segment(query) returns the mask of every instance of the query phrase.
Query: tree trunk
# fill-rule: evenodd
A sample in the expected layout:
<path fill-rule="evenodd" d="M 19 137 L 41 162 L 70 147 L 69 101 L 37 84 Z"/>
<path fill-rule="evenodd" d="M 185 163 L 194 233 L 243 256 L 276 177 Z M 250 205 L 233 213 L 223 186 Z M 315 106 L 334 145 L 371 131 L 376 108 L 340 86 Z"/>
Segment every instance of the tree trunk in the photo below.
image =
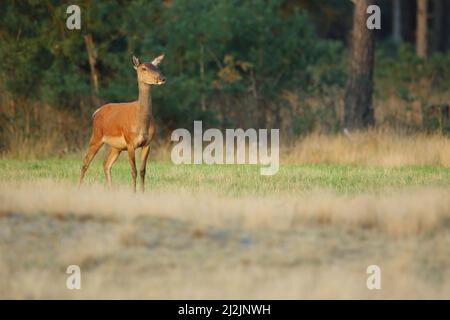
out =
<path fill-rule="evenodd" d="M 351 34 L 351 45 L 349 78 L 347 84 L 344 102 L 344 125 L 348 130 L 366 128 L 374 124 L 374 114 L 372 102 L 373 84 L 374 52 L 374 31 L 370 30 L 366 27 L 367 13 L 367 7 L 373 4 L 374 0 L 353 0 L 354 3 L 353 26 Z"/>
<path fill-rule="evenodd" d="M 392 6 L 393 12 L 393 18 L 392 22 L 393 26 L 392 37 L 394 41 L 396 44 L 400 44 L 402 41 L 402 27 L 401 6 L 401 0 L 393 0 L 393 8 Z"/>
<path fill-rule="evenodd" d="M 402 35 L 405 42 L 415 43 L 416 35 L 416 2 L 412 0 L 406 0 L 401 2 L 402 16 Z"/>
<path fill-rule="evenodd" d="M 445 41 L 447 40 L 444 35 L 445 34 L 444 29 L 447 26 L 444 24 L 445 16 L 446 12 L 444 8 L 444 0 L 434 0 L 433 3 L 434 4 L 433 11 L 433 32 L 432 47 L 433 51 L 437 51 L 444 52 L 445 50 Z"/>
<path fill-rule="evenodd" d="M 416 19 L 417 17 L 416 40 L 416 53 L 418 57 L 422 58 L 426 58 L 427 54 L 427 0 L 417 0 L 417 14 Z"/>
<path fill-rule="evenodd" d="M 450 24 L 448 21 L 447 13 L 450 11 L 450 3 L 447 1 L 443 1 L 443 30 L 442 34 L 443 42 L 442 52 L 446 52 L 450 47 Z"/>
<path fill-rule="evenodd" d="M 206 106 L 205 89 L 206 85 L 205 84 L 205 72 L 204 53 L 204 45 L 203 42 L 200 46 L 200 51 L 199 68 L 201 84 L 202 87 L 201 92 L 200 102 L 201 106 L 201 109 L 204 113 L 206 110 Z"/>
<path fill-rule="evenodd" d="M 92 34 L 84 35 L 84 39 L 88 56 L 89 65 L 90 65 L 91 80 L 93 88 L 92 101 L 93 105 L 94 103 L 97 108 L 100 105 L 98 96 L 99 90 L 99 86 L 98 73 L 96 68 L 96 64 L 97 54 L 94 45 L 93 41 Z"/>

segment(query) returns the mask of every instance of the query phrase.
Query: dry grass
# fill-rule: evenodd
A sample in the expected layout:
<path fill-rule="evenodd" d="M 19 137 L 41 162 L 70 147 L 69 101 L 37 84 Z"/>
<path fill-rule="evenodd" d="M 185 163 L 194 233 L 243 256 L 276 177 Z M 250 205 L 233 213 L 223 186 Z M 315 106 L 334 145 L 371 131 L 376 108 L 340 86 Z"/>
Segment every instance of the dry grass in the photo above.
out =
<path fill-rule="evenodd" d="M 288 298 L 450 298 L 450 259 L 447 252 L 450 242 L 450 201 L 448 189 L 416 189 L 381 195 L 363 194 L 350 196 L 317 191 L 295 195 L 279 194 L 275 197 L 227 197 L 214 194 L 179 192 L 151 192 L 135 195 L 124 189 L 111 193 L 96 185 L 77 191 L 70 185 L 40 182 L 32 184 L 15 183 L 0 183 L 0 297 L 9 298 Z M 80 265 L 82 272 L 82 291 L 65 290 L 65 268 L 70 264 Z M 372 264 L 380 265 L 382 272 L 382 291 L 371 291 L 366 288 L 366 267 Z"/>
<path fill-rule="evenodd" d="M 286 144 L 281 133 L 280 142 L 281 146 L 280 155 L 281 164 L 336 164 L 369 165 L 393 167 L 412 165 L 450 166 L 450 137 L 440 134 L 412 133 L 400 133 L 389 130 L 383 130 L 379 129 L 352 133 L 348 135 L 342 133 L 334 135 L 314 133 L 299 138 L 291 145 Z M 171 144 L 159 144 L 153 152 L 154 158 L 160 161 L 170 161 Z"/>
<path fill-rule="evenodd" d="M 341 164 L 385 166 L 389 167 L 409 165 L 415 165 L 450 166 L 450 137 L 440 134 L 412 133 L 401 133 L 388 130 L 375 129 L 370 131 L 354 132 L 348 135 L 342 133 L 334 135 L 317 133 L 313 133 L 297 139 L 292 145 L 288 145 L 283 139 L 283 131 L 280 135 L 280 160 L 282 164 L 301 164 L 305 163 L 314 164 Z M 171 148 L 170 144 L 161 144 L 154 152 L 156 160 L 169 161 Z"/>
<path fill-rule="evenodd" d="M 135 219 L 141 216 L 152 216 L 169 218 L 205 226 L 224 226 L 231 225 L 254 229 L 267 228 L 281 231 L 290 229 L 298 225 L 311 224 L 338 226 L 356 230 L 361 228 L 372 229 L 394 236 L 406 236 L 435 231 L 450 226 L 450 204 L 449 189 L 409 189 L 386 195 L 374 194 L 340 195 L 327 191 L 315 191 L 294 196 L 289 194 L 264 197 L 244 197 L 236 198 L 210 194 L 195 194 L 187 192 L 156 192 L 143 194 L 133 194 L 126 188 L 113 192 L 108 192 L 99 186 L 88 187 L 80 192 L 70 185 L 53 184 L 49 182 L 32 184 L 4 184 L 0 185 L 0 214 L 17 213 L 30 215 L 43 214 L 63 219 L 69 214 L 82 219 L 88 219 L 112 221 Z"/>
<path fill-rule="evenodd" d="M 369 165 L 393 167 L 407 165 L 413 165 L 450 166 L 450 138 L 441 134 L 412 133 L 408 134 L 379 129 L 360 132 L 354 132 L 349 135 L 341 134 L 331 135 L 315 133 L 299 138 L 291 145 L 283 137 L 283 132 L 280 133 L 280 160 L 282 164 L 338 164 Z M 60 140 L 62 136 L 55 136 L 54 133 L 41 139 L 45 143 L 28 140 L 19 135 L 13 139 L 15 148 L 2 154 L 4 159 L 38 159 L 58 156 L 60 157 L 72 152 Z M 170 161 L 172 143 L 160 140 L 153 143 L 151 153 L 151 160 Z M 78 145 L 82 146 L 86 144 L 78 141 Z M 77 157 L 81 156 L 79 151 Z"/>
<path fill-rule="evenodd" d="M 286 149 L 281 158 L 286 163 L 318 163 L 341 164 L 373 165 L 382 166 L 423 165 L 450 166 L 450 139 L 444 135 L 438 134 L 401 134 L 388 131 L 378 130 L 365 132 L 358 132 L 347 135 L 342 134 L 330 136 L 331 135 L 313 134 L 301 139 L 292 147 Z"/>

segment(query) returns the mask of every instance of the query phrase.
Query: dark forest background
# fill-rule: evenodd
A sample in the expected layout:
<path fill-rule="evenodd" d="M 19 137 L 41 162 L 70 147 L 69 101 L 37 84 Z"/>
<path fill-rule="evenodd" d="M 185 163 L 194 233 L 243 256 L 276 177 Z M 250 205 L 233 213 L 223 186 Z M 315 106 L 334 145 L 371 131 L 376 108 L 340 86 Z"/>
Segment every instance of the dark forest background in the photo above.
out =
<path fill-rule="evenodd" d="M 160 68 L 167 78 L 167 84 L 152 90 L 159 141 L 165 141 L 172 130 L 180 127 L 191 128 L 194 120 L 204 120 L 204 127 L 235 128 L 280 128 L 284 142 L 311 132 L 337 133 L 344 128 L 345 96 L 348 80 L 354 3 L 346 0 L 239 0 L 95 1 L 0 1 L 0 153 L 9 152 L 18 144 L 26 145 L 40 154 L 58 154 L 77 151 L 84 148 L 90 134 L 91 113 L 103 103 L 131 101 L 137 98 L 136 74 L 131 64 L 132 52 L 146 62 L 161 53 L 167 54 Z M 449 110 L 450 96 L 450 0 L 381 0 L 373 2 L 381 7 L 381 30 L 374 31 L 375 43 L 373 77 L 373 99 L 374 121 L 370 126 L 407 131 L 450 132 Z M 81 7 L 81 30 L 66 29 L 67 6 L 74 3 Z M 417 28 L 420 15 L 425 15 L 425 30 Z M 426 12 L 418 12 L 418 2 L 425 2 Z"/>

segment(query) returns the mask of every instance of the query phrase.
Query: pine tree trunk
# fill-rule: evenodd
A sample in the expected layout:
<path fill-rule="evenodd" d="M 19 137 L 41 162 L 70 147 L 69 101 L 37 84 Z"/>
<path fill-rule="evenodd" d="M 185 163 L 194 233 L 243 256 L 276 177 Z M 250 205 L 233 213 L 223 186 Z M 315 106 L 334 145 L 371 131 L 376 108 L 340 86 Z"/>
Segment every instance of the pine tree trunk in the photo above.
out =
<path fill-rule="evenodd" d="M 446 26 L 444 22 L 445 16 L 447 13 L 444 9 L 444 0 L 433 0 L 434 7 L 433 14 L 433 40 L 432 45 L 433 51 L 437 51 L 444 52 L 445 50 L 445 44 L 446 39 L 443 34 L 445 34 L 444 29 Z"/>
<path fill-rule="evenodd" d="M 92 98 L 92 102 L 95 106 L 95 108 L 99 107 L 100 104 L 98 96 L 99 91 L 99 87 L 98 72 L 96 67 L 97 57 L 97 56 L 92 36 L 92 34 L 88 34 L 84 36 L 84 39 L 88 56 L 89 65 L 90 65 L 91 80 L 93 88 Z"/>
<path fill-rule="evenodd" d="M 450 5 L 449 1 L 443 1 L 442 6 L 443 4 L 443 19 L 442 44 L 442 52 L 446 52 L 450 47 L 450 23 L 448 22 L 448 18 L 447 14 L 450 10 Z"/>
<path fill-rule="evenodd" d="M 395 43 L 400 44 L 402 41 L 402 27 L 401 6 L 401 0 L 393 0 L 393 8 L 392 6 L 393 12 L 393 18 L 392 22 L 393 26 L 392 37 Z"/>
<path fill-rule="evenodd" d="M 349 77 L 344 100 L 344 125 L 348 130 L 366 128 L 374 124 L 374 114 L 372 102 L 373 84 L 374 52 L 374 31 L 370 30 L 366 27 L 366 21 L 368 16 L 366 13 L 368 6 L 373 4 L 374 0 L 354 0 L 353 26 L 351 36 L 351 45 Z"/>
<path fill-rule="evenodd" d="M 427 0 L 417 0 L 417 17 L 416 40 L 416 53 L 418 57 L 422 58 L 426 58 L 427 54 Z"/>
<path fill-rule="evenodd" d="M 402 29 L 403 41 L 408 42 L 415 43 L 416 36 L 415 32 L 416 26 L 416 4 L 414 0 L 406 0 L 401 2 L 402 14 Z"/>

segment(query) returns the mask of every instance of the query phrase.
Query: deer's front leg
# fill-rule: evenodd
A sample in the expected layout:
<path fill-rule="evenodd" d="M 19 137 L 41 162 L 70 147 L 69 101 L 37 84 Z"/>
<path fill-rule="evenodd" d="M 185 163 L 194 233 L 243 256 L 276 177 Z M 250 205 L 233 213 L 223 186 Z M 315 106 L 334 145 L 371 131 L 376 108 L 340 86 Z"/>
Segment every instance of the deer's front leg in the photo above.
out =
<path fill-rule="evenodd" d="M 134 146 L 130 145 L 128 145 L 127 148 L 128 154 L 128 158 L 130 163 L 132 179 L 132 183 L 133 191 L 136 192 L 136 180 L 137 172 L 135 160 L 135 151 Z"/>
<path fill-rule="evenodd" d="M 141 191 L 144 192 L 145 188 L 144 184 L 145 182 L 146 166 L 149 153 L 150 147 L 149 145 L 142 147 L 141 160 L 140 165 L 140 169 L 141 187 Z"/>

